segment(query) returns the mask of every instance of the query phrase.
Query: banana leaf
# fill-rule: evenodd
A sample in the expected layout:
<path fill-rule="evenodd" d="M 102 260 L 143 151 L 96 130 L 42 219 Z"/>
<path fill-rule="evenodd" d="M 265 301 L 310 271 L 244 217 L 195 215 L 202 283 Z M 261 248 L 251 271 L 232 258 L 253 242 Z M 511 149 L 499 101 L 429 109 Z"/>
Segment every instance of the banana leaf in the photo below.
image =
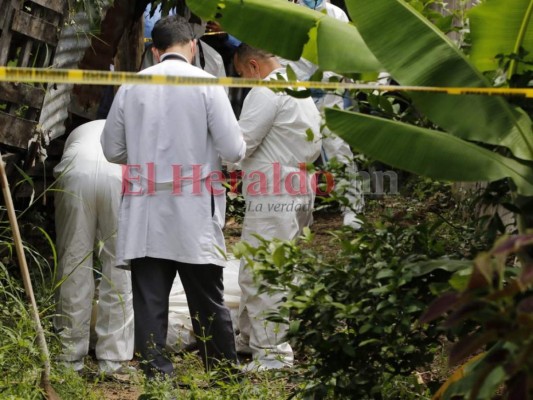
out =
<path fill-rule="evenodd" d="M 326 123 L 330 130 L 344 139 L 357 151 L 397 168 L 436 179 L 456 181 L 493 181 L 510 177 L 515 183 L 518 193 L 525 195 L 533 195 L 533 167 L 498 154 L 473 143 L 468 142 L 447 133 L 423 128 L 399 122 L 362 114 L 326 108 Z"/>
<path fill-rule="evenodd" d="M 507 55 L 513 53 L 518 54 L 521 47 L 529 53 L 526 57 L 526 61 L 533 62 L 533 21 L 531 21 L 533 12 L 533 0 L 488 0 L 472 9 L 468 14 L 470 22 L 472 46 L 469 58 L 480 71 L 498 70 L 498 61 L 496 56 L 500 54 Z M 529 65 L 521 64 L 522 69 L 533 69 L 533 64 Z M 515 72 L 513 67 L 510 72 Z"/>
<path fill-rule="evenodd" d="M 263 49 L 290 60 L 299 60 L 305 48 L 305 57 L 310 61 L 321 66 L 322 70 L 331 70 L 341 73 L 374 72 L 380 69 L 378 61 L 366 45 L 354 25 L 336 20 L 324 14 L 284 0 L 188 0 L 187 3 L 192 12 L 205 19 L 219 22 L 225 30 L 239 39 L 249 44 Z"/>
<path fill-rule="evenodd" d="M 477 87 L 490 87 L 488 80 L 467 60 L 465 56 L 453 43 L 428 21 L 402 0 L 346 0 L 346 4 L 354 22 L 366 43 L 378 59 L 382 66 L 402 85 L 428 86 Z M 419 110 L 435 123 L 448 132 L 460 138 L 508 147 L 516 157 L 527 160 L 533 160 L 533 136 L 531 119 L 521 109 L 513 107 L 503 98 L 483 96 L 454 96 L 431 93 L 411 93 L 412 98 Z"/>

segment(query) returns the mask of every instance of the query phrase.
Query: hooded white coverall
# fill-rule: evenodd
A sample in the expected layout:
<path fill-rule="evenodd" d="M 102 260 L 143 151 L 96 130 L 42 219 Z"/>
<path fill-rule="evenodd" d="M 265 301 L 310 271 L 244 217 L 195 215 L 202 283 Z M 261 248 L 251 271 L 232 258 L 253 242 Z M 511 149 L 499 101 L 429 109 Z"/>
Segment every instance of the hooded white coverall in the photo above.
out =
<path fill-rule="evenodd" d="M 311 224 L 314 195 L 309 174 L 299 167 L 299 163 L 313 163 L 319 155 L 321 146 L 320 115 L 311 98 L 298 99 L 282 93 L 276 93 L 267 88 L 256 87 L 252 89 L 245 99 L 239 123 L 247 145 L 246 156 L 242 163 L 243 177 L 243 189 L 246 205 L 241 240 L 257 246 L 258 241 L 253 235 L 258 234 L 267 239 L 278 238 L 284 240 L 291 240 L 301 233 L 302 229 Z M 238 322 L 240 333 L 237 339 L 237 351 L 251 352 L 254 360 L 247 368 L 271 369 L 292 366 L 294 353 L 285 338 L 287 326 L 266 322 L 265 313 L 275 310 L 284 296 L 282 292 L 275 294 L 259 293 L 250 268 L 242 260 L 238 279 L 242 292 Z M 276 69 L 265 79 L 271 79 L 280 73 L 286 77 L 284 69 Z M 309 129 L 313 131 L 314 137 L 310 142 L 305 134 Z"/>
<path fill-rule="evenodd" d="M 59 179 L 59 191 L 55 192 L 55 198 L 58 264 L 59 268 L 58 279 L 63 281 L 60 286 L 58 296 L 57 315 L 54 319 L 54 324 L 59 333 L 62 345 L 61 360 L 73 363 L 75 370 L 83 366 L 83 357 L 87 355 L 89 348 L 90 324 L 94 289 L 93 250 L 97 241 L 99 249 L 98 256 L 102 265 L 102 276 L 100 284 L 96 325 L 96 356 L 98 360 L 116 362 L 130 360 L 133 355 L 133 335 L 134 331 L 130 272 L 116 267 L 115 249 L 118 212 L 121 196 L 122 166 L 109 163 L 104 157 L 100 143 L 100 137 L 106 120 L 98 120 L 80 126 L 69 135 L 61 162 L 54 168 L 54 176 Z"/>
<path fill-rule="evenodd" d="M 364 204 L 364 199 L 361 192 L 361 184 L 357 180 L 357 166 L 353 161 L 354 155 L 349 145 L 342 139 L 325 128 L 324 132 L 327 134 L 323 137 L 322 154 L 325 163 L 334 158 L 341 163 L 345 165 L 349 180 L 336 181 L 336 187 L 338 192 L 343 194 L 349 201 L 350 207 L 344 208 L 343 212 L 344 216 L 344 225 L 349 225 L 356 229 L 360 227 L 360 223 L 355 214 L 362 211 Z M 317 70 L 318 66 L 303 58 L 297 61 L 290 61 L 280 58 L 281 65 L 290 65 L 296 74 L 298 80 L 305 81 L 309 80 Z M 335 107 L 344 108 L 343 100 L 343 96 L 329 92 L 314 100 L 315 104 L 320 111 L 328 107 Z M 316 6 L 315 10 L 321 11 L 325 10 L 328 16 L 344 22 L 349 23 L 349 19 L 345 12 L 340 8 L 324 0 Z M 325 71 L 322 80 L 328 82 L 332 76 L 341 77 L 333 72 Z M 306 6 L 303 0 L 298 0 L 299 5 Z"/>

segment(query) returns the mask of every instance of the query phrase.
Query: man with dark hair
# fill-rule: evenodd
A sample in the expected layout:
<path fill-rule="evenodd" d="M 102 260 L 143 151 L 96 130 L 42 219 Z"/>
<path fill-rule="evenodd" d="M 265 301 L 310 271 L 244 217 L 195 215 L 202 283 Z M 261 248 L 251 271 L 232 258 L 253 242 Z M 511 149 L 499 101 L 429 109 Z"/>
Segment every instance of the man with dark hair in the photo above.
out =
<path fill-rule="evenodd" d="M 320 115 L 311 98 L 299 99 L 280 92 L 276 93 L 265 87 L 254 87 L 245 98 L 239 123 L 247 145 L 246 156 L 242 163 L 243 175 L 243 191 L 246 202 L 246 208 L 241 239 L 253 245 L 259 244 L 256 235 L 269 239 L 293 240 L 311 223 L 314 198 L 312 183 L 305 164 L 316 161 L 321 148 Z M 238 322 L 240 333 L 237 339 L 237 351 L 253 354 L 253 361 L 245 367 L 249 370 L 290 367 L 293 363 L 293 352 L 285 337 L 287 329 L 286 325 L 280 325 L 267 321 L 268 313 L 276 310 L 285 295 L 282 291 L 274 293 L 258 293 L 259 282 L 254 281 L 252 271 L 242 259 L 238 281 L 242 291 Z M 235 68 L 239 75 L 246 78 L 265 79 L 288 78 L 275 56 L 242 43 L 235 55 Z"/>
<path fill-rule="evenodd" d="M 117 250 L 117 258 L 131 264 L 136 347 L 145 363 L 144 370 L 149 378 L 157 374 L 171 375 L 174 367 L 164 353 L 168 324 L 169 293 L 177 272 L 185 289 L 195 334 L 202 343 L 199 348 L 206 370 L 219 360 L 237 361 L 230 315 L 223 302 L 222 268 L 225 264 L 223 253 L 225 246 L 222 231 L 225 214 L 225 192 L 219 175 L 222 158 L 230 162 L 237 162 L 244 156 L 246 146 L 223 87 L 211 86 L 124 85 L 118 91 L 110 111 L 101 140 L 105 155 L 110 162 L 127 164 L 123 179 L 124 191 L 119 220 Z M 185 19 L 179 16 L 171 16 L 157 21 L 152 32 L 154 57 L 159 63 L 140 72 L 144 74 L 170 75 L 190 77 L 214 77 L 191 64 L 196 47 L 192 29 Z"/>

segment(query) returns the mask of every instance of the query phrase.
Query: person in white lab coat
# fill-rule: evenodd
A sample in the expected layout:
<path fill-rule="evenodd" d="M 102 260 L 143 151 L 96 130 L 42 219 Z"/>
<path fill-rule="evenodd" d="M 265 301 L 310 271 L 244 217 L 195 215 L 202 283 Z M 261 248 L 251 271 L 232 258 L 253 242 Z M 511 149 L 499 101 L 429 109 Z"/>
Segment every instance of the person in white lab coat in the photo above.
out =
<path fill-rule="evenodd" d="M 177 349 L 181 346 L 185 347 L 195 342 L 195 338 L 191 336 L 192 326 L 188 312 L 184 289 L 179 277 L 180 276 L 176 276 L 171 291 L 169 301 L 169 325 L 167 339 L 167 347 Z M 212 47 L 200 40 L 197 40 L 198 48 L 195 55 L 193 64 L 206 72 L 219 78 L 226 77 L 226 73 L 222 56 Z M 155 9 L 153 15 L 151 15 L 151 3 L 146 8 L 144 14 L 144 36 L 148 44 L 142 58 L 141 69 L 143 69 L 153 66 L 156 62 L 151 50 L 152 45 L 151 33 L 155 23 L 161 18 L 161 4 Z M 188 7 L 182 6 L 180 15 L 187 19 L 193 30 L 195 38 L 200 38 L 205 34 L 206 28 L 206 23 L 190 12 Z M 176 15 L 176 7 L 169 10 L 169 15 Z M 225 88 L 226 92 L 229 90 Z"/>
<path fill-rule="evenodd" d="M 241 239 L 253 245 L 258 243 L 256 234 L 268 239 L 276 238 L 284 240 L 294 239 L 311 223 L 314 195 L 311 178 L 306 169 L 306 164 L 314 162 L 320 154 L 321 141 L 320 126 L 320 115 L 311 98 L 297 99 L 283 93 L 276 93 L 266 87 L 254 87 L 245 98 L 239 122 L 247 145 L 246 156 L 242 163 L 243 177 L 243 191 L 246 207 Z M 239 311 L 237 346 L 238 351 L 252 353 L 253 361 L 245 367 L 249 369 L 273 369 L 291 366 L 293 362 L 293 352 L 285 337 L 288 327 L 266 321 L 266 313 L 275 310 L 284 296 L 283 292 L 273 293 L 258 293 L 258 283 L 254 281 L 251 269 L 242 259 L 238 278 L 242 293 Z M 260 79 L 275 79 L 278 75 L 287 80 L 285 71 L 274 56 L 242 43 L 235 55 L 235 68 L 241 77 Z M 311 140 L 306 136 L 309 131 L 313 132 Z"/>
<path fill-rule="evenodd" d="M 331 133 L 328 128 L 324 128 L 324 134 L 322 152 L 322 159 L 326 163 L 334 159 L 345 166 L 346 179 L 338 180 L 336 184 L 336 190 L 348 200 L 349 206 L 343 208 L 343 224 L 356 229 L 361 229 L 362 222 L 356 215 L 362 212 L 364 205 L 364 198 L 362 194 L 361 185 L 357 176 L 357 167 L 354 161 L 354 155 L 349 145 L 341 138 Z M 348 23 L 349 19 L 345 12 L 340 8 L 324 0 L 295 0 L 297 4 L 322 12 L 326 11 L 327 15 L 340 21 Z M 291 61 L 280 58 L 281 65 L 290 65 L 299 80 L 307 82 L 318 69 L 318 66 L 304 58 L 297 61 Z M 335 107 L 344 108 L 344 100 L 342 96 L 335 93 L 319 91 L 313 93 L 316 106 L 321 111 L 327 107 Z M 329 81 L 333 76 L 342 77 L 327 70 L 323 75 L 323 81 Z"/>
<path fill-rule="evenodd" d="M 225 191 L 222 185 L 221 157 L 230 162 L 238 162 L 245 154 L 246 145 L 225 91 L 217 86 L 124 85 L 117 92 L 102 135 L 102 147 L 109 162 L 128 164 L 124 183 L 126 187 L 119 217 L 117 258 L 131 263 L 136 347 L 144 361 L 143 368 L 148 377 L 173 374 L 173 365 L 164 353 L 168 324 L 169 293 L 177 272 L 184 286 L 196 336 L 205 341 L 199 348 L 205 367 L 209 368 L 220 360 L 237 361 L 230 314 L 223 301 L 222 268 L 225 264 L 222 228 L 225 216 Z M 144 74 L 208 77 L 213 76 L 190 64 L 195 54 L 196 44 L 191 27 L 182 16 L 169 16 L 158 21 L 153 28 L 154 56 L 159 63 L 140 72 Z"/>
<path fill-rule="evenodd" d="M 58 270 L 59 287 L 57 309 L 54 324 L 61 340 L 62 349 L 59 359 L 74 370 L 80 371 L 84 365 L 84 358 L 88 353 L 89 347 L 91 312 L 95 288 L 93 262 L 93 250 L 97 241 L 100 248 L 98 254 L 102 267 L 95 329 L 97 338 L 95 351 L 100 371 L 109 374 L 124 371 L 123 363 L 133 357 L 134 334 L 131 283 L 130 272 L 116 268 L 115 251 L 118 207 L 120 203 L 122 170 L 121 166 L 108 163 L 102 151 L 100 140 L 105 121 L 97 120 L 80 126 L 69 135 L 61 161 L 54 170 L 60 190 L 55 192 L 55 216 L 57 236 Z"/>

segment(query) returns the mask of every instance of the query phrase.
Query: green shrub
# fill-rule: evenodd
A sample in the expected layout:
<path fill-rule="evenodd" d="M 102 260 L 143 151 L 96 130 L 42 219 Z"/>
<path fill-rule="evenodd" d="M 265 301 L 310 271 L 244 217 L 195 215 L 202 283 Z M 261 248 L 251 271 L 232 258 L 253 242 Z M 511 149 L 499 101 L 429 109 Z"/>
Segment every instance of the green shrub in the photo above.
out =
<path fill-rule="evenodd" d="M 457 333 L 459 339 L 450 350 L 450 364 L 456 365 L 484 351 L 480 356 L 465 367 L 463 377 L 452 384 L 444 393 L 442 399 L 471 399 L 488 400 L 498 398 L 527 400 L 533 397 L 531 383 L 533 379 L 533 337 L 531 333 L 533 326 L 533 262 L 526 252 L 527 247 L 533 245 L 533 233 L 500 238 L 491 251 L 479 254 L 473 264 L 473 273 L 462 289 L 446 293 L 433 302 L 422 318 L 423 321 L 432 321 L 441 315 L 447 314 L 443 326 L 448 331 Z M 514 256 L 518 257 L 521 267 L 519 268 Z M 504 397 L 496 397 L 502 393 Z"/>
<path fill-rule="evenodd" d="M 247 257 L 257 277 L 263 280 L 262 290 L 267 291 L 288 288 L 288 295 L 278 314 L 269 316 L 270 320 L 289 324 L 289 337 L 296 350 L 304 357 L 299 367 L 301 371 L 292 377 L 299 383 L 300 391 L 308 398 L 343 398 L 366 399 L 395 398 L 391 391 L 403 389 L 393 383 L 397 377 L 410 376 L 416 368 L 429 366 L 439 345 L 439 332 L 435 324 L 421 325 L 416 321 L 436 293 L 449 288 L 448 281 L 454 271 L 466 267 L 464 262 L 447 260 L 430 262 L 427 256 L 436 257 L 444 255 L 445 247 L 440 244 L 438 233 L 443 223 L 433 221 L 411 225 L 398 223 L 393 216 L 358 234 L 346 229 L 332 232 L 334 247 L 341 249 L 329 258 L 312 249 L 313 234 L 307 229 L 300 243 L 262 240 L 257 248 L 241 242 L 234 249 L 235 255 Z M 417 388 L 421 394 L 425 388 Z M 414 389 L 412 398 L 417 398 Z"/>

